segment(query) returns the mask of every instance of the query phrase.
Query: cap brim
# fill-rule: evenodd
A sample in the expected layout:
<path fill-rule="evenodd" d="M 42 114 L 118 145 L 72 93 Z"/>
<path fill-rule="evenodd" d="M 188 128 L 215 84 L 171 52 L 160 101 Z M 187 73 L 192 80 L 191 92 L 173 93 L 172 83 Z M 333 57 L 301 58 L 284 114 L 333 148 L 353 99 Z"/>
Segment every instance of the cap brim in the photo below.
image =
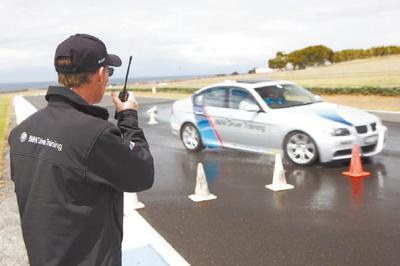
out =
<path fill-rule="evenodd" d="M 107 65 L 114 66 L 114 67 L 118 67 L 122 65 L 122 62 L 119 56 L 112 54 L 108 54 L 107 57 Z"/>

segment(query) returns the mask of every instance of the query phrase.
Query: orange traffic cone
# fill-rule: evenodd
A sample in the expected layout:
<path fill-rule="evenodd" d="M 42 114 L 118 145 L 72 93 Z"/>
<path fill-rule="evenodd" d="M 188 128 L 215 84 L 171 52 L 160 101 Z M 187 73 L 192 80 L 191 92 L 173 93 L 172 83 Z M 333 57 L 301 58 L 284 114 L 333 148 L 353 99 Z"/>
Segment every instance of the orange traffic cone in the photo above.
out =
<path fill-rule="evenodd" d="M 351 159 L 349 171 L 342 172 L 343 175 L 351 177 L 362 177 L 369 176 L 370 174 L 370 172 L 363 171 L 362 164 L 359 152 L 359 146 L 356 144 L 355 144 L 352 149 L 352 157 Z"/>

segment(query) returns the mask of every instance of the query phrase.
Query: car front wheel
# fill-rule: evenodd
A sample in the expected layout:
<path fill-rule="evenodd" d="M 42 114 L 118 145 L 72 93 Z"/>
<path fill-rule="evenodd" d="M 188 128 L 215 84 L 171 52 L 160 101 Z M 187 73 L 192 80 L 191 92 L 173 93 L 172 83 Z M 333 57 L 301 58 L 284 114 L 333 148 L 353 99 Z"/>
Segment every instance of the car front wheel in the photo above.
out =
<path fill-rule="evenodd" d="M 318 152 L 317 147 L 314 141 L 307 133 L 301 132 L 295 131 L 297 132 L 291 132 L 285 139 L 284 146 L 284 150 L 286 158 L 291 162 L 297 165 L 307 166 L 315 163 L 318 158 Z"/>
<path fill-rule="evenodd" d="M 189 123 L 187 123 L 182 127 L 181 134 L 181 139 L 184 146 L 188 151 L 195 152 L 200 151 L 205 148 L 204 147 L 202 143 L 200 135 L 197 129 L 193 124 Z"/>

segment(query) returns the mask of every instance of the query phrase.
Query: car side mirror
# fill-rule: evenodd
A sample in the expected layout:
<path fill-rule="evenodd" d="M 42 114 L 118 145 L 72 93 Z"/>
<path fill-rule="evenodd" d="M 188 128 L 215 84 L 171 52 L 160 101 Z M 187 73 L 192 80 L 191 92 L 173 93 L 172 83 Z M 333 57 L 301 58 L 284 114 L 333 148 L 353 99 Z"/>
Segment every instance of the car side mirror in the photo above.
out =
<path fill-rule="evenodd" d="M 260 110 L 259 106 L 255 104 L 250 104 L 245 107 L 245 111 L 252 112 L 259 112 Z"/>

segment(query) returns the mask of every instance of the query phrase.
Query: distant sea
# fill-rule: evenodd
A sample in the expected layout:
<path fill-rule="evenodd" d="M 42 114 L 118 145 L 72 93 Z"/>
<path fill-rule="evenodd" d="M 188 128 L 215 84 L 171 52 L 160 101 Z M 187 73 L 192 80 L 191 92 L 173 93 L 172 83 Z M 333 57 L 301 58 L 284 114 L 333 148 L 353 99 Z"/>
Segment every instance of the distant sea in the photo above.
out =
<path fill-rule="evenodd" d="M 0 93 L 3 92 L 21 91 L 26 90 L 47 89 L 49 85 L 57 85 L 57 81 L 45 81 L 41 82 L 32 82 L 10 83 L 0 83 Z M 184 80 L 196 78 L 209 77 L 213 75 L 191 75 L 189 76 L 169 76 L 151 77 L 147 77 L 129 78 L 128 83 L 138 83 L 136 82 L 150 83 L 164 81 L 180 80 Z M 124 83 L 125 79 L 123 78 L 116 78 L 114 79 L 110 79 L 108 85 L 119 85 Z"/>

